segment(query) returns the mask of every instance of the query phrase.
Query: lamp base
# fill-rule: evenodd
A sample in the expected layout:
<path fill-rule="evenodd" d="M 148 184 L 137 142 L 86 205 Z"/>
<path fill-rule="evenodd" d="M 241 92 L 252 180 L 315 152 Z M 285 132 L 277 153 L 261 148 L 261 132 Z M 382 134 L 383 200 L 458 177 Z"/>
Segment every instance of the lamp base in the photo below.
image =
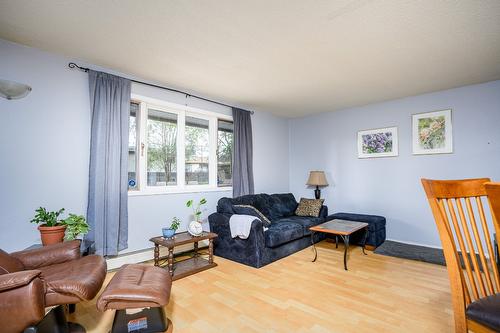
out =
<path fill-rule="evenodd" d="M 321 191 L 318 186 L 317 186 L 315 190 L 314 191 L 315 197 L 316 199 L 320 199 L 321 193 Z"/>

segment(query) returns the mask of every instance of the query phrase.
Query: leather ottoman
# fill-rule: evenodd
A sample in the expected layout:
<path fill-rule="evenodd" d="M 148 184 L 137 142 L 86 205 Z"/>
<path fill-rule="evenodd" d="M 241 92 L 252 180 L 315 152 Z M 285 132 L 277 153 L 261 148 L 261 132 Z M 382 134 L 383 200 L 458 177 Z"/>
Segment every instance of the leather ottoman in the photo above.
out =
<path fill-rule="evenodd" d="M 368 223 L 368 236 L 366 242 L 366 248 L 372 250 L 381 245 L 385 241 L 386 237 L 386 219 L 382 216 L 362 214 L 349 213 L 345 213 L 341 212 L 330 215 L 326 218 L 327 222 L 328 220 L 339 219 L 353 221 Z M 363 240 L 363 232 L 352 234 L 350 242 L 352 244 L 361 244 Z"/>
<path fill-rule="evenodd" d="M 111 333 L 126 332 L 139 332 L 143 333 L 158 332 L 172 332 L 172 325 L 164 313 L 163 306 L 167 305 L 169 300 L 172 282 L 169 272 L 161 268 L 143 264 L 133 264 L 122 266 L 112 279 L 104 291 L 97 300 L 97 308 L 101 311 L 105 311 L 109 309 L 113 309 L 117 310 L 115 316 Z"/>

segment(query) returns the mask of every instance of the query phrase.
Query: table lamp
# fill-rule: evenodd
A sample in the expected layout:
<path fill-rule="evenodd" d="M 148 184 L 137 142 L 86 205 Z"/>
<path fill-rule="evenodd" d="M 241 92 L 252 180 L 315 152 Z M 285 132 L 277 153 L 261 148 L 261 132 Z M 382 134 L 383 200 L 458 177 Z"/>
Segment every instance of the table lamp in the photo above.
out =
<path fill-rule="evenodd" d="M 328 186 L 328 183 L 326 179 L 325 173 L 322 171 L 310 171 L 309 177 L 307 182 L 306 185 L 315 186 L 317 187 L 314 191 L 316 200 L 317 199 L 319 199 L 321 194 L 320 186 Z"/>

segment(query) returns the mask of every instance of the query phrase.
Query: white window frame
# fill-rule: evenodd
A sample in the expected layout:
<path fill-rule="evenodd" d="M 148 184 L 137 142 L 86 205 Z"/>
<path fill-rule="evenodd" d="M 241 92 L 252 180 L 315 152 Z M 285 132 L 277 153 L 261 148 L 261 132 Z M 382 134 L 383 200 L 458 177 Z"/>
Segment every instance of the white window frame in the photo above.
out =
<path fill-rule="evenodd" d="M 137 127 L 138 132 L 136 145 L 137 161 L 136 167 L 137 189 L 129 190 L 128 192 L 129 196 L 144 195 L 199 192 L 220 191 L 232 191 L 232 186 L 219 187 L 217 183 L 217 171 L 218 120 L 233 121 L 232 116 L 174 103 L 136 94 L 131 94 L 131 101 L 139 103 L 139 113 L 136 117 Z M 147 129 L 148 109 L 152 109 L 165 112 L 177 114 L 177 159 L 176 163 L 177 173 L 177 185 L 171 186 L 147 186 Z M 185 184 L 185 117 L 187 116 L 207 120 L 209 121 L 209 184 L 203 185 L 189 185 Z"/>

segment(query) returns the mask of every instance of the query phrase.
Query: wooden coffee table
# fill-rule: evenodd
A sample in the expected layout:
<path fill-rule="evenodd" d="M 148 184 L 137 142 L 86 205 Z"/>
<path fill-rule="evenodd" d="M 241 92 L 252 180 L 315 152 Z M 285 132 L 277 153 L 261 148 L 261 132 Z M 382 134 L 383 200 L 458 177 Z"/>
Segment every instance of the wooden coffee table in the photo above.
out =
<path fill-rule="evenodd" d="M 314 241 L 314 236 L 315 232 L 321 232 L 329 234 L 334 234 L 336 237 L 336 247 L 338 247 L 338 235 L 344 240 L 344 267 L 347 271 L 347 252 L 349 245 L 349 238 L 351 234 L 362 229 L 365 229 L 364 239 L 362 248 L 363 254 L 367 255 L 365 251 L 365 245 L 368 234 L 368 228 L 369 224 L 367 223 L 352 221 L 337 219 L 335 219 L 309 228 L 311 232 L 311 240 L 314 253 L 314 259 L 311 261 L 315 262 L 317 258 L 317 252 Z"/>
<path fill-rule="evenodd" d="M 151 238 L 150 241 L 155 244 L 154 253 L 154 265 L 158 267 L 163 267 L 169 270 L 172 280 L 176 280 L 196 273 L 211 268 L 218 266 L 213 260 L 213 239 L 217 237 L 217 234 L 209 232 L 204 232 L 199 236 L 196 237 L 192 236 L 187 232 L 177 233 L 172 239 L 167 239 L 161 236 Z M 174 262 L 173 257 L 174 247 L 177 246 L 193 243 L 194 247 L 194 255 L 190 258 Z M 208 255 L 208 259 L 203 258 L 198 251 L 198 242 L 203 241 L 204 240 L 209 240 Z M 168 249 L 168 255 L 166 259 L 160 257 L 160 246 L 167 247 Z"/>

